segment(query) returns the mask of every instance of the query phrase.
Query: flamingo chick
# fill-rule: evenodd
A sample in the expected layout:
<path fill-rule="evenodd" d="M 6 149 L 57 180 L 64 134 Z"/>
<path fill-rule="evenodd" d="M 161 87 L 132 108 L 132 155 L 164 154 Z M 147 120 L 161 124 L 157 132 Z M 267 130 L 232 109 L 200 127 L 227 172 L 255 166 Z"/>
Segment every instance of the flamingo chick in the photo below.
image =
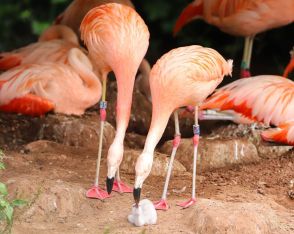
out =
<path fill-rule="evenodd" d="M 6 52 L 0 53 L 0 70 L 7 70 L 12 68 L 21 64 L 27 64 L 49 62 L 59 62 L 67 64 L 68 62 L 68 53 L 71 48 L 80 48 L 77 36 L 71 29 L 66 26 L 62 25 L 56 25 L 50 27 L 40 36 L 39 41 L 18 49 L 11 52 Z"/>
<path fill-rule="evenodd" d="M 201 108 L 206 109 L 228 110 L 232 110 L 242 115 L 255 121 L 261 122 L 268 126 L 271 124 L 278 127 L 269 130 L 263 131 L 261 135 L 264 140 L 278 142 L 285 144 L 294 145 L 294 113 L 293 109 L 294 103 L 294 82 L 283 77 L 270 75 L 261 75 L 246 79 L 238 80 L 223 87 L 218 90 L 209 98 L 203 104 Z"/>
<path fill-rule="evenodd" d="M 195 124 L 193 127 L 194 136 L 193 140 L 194 148 L 193 186 L 192 193 L 192 199 L 187 202 L 179 204 L 183 207 L 187 207 L 191 205 L 195 202 L 196 162 L 198 144 L 200 131 L 197 113 L 198 107 L 205 99 L 220 83 L 225 75 L 231 75 L 232 69 L 232 60 L 227 61 L 216 51 L 212 49 L 194 45 L 174 49 L 161 57 L 152 68 L 150 75 L 150 84 L 152 100 L 152 118 L 150 127 L 142 154 L 138 158 L 136 165 L 136 175 L 133 193 L 135 202 L 139 204 L 141 190 L 143 183 L 150 173 L 152 165 L 154 152 L 156 146 L 162 136 L 167 124 L 169 118 L 173 111 L 175 111 L 175 136 L 172 154 L 168 168 L 167 176 L 161 201 L 155 204 L 156 209 L 167 209 L 166 195 L 173 162 L 175 154 L 180 142 L 180 136 L 178 116 L 176 109 L 180 107 L 191 105 L 195 106 Z"/>
<path fill-rule="evenodd" d="M 208 23 L 218 27 L 222 31 L 235 36 L 241 36 L 245 37 L 245 42 L 242 62 L 241 67 L 241 77 L 250 77 L 250 64 L 253 44 L 254 36 L 259 33 L 263 32 L 267 30 L 287 25 L 294 21 L 294 0 L 288 0 L 279 1 L 273 0 L 200 0 L 196 0 L 191 3 L 183 10 L 178 19 L 174 28 L 174 35 L 186 24 L 194 19 L 202 19 Z"/>
<path fill-rule="evenodd" d="M 59 113 L 80 115 L 84 113 L 85 109 L 97 103 L 101 96 L 101 84 L 99 78 L 94 74 L 91 62 L 83 52 L 76 48 L 72 48 L 68 54 L 68 58 L 69 64 L 67 65 L 60 63 L 26 64 L 16 67 L 7 71 L 0 75 L 0 111 L 15 112 L 35 116 L 41 115 L 51 110 Z"/>
<path fill-rule="evenodd" d="M 133 89 L 136 74 L 139 66 L 147 50 L 149 43 L 149 32 L 147 27 L 143 20 L 133 8 L 121 4 L 113 3 L 109 3 L 92 9 L 86 15 L 81 24 L 81 36 L 89 50 L 89 54 L 102 76 L 103 88 L 102 100 L 100 104 L 101 125 L 96 173 L 95 184 L 87 193 L 88 197 L 92 198 L 105 199 L 111 192 L 115 183 L 117 192 L 132 192 L 132 189 L 123 184 L 119 176 L 119 166 L 122 160 L 124 148 L 123 143 L 130 116 Z M 106 88 L 107 74 L 112 70 L 116 76 L 118 93 L 117 95 L 116 132 L 114 140 L 109 149 L 107 159 L 108 168 L 106 184 L 108 194 L 98 187 L 99 169 L 102 150 L 102 140 L 104 124 L 106 117 Z M 116 173 L 116 181 L 113 180 Z"/>

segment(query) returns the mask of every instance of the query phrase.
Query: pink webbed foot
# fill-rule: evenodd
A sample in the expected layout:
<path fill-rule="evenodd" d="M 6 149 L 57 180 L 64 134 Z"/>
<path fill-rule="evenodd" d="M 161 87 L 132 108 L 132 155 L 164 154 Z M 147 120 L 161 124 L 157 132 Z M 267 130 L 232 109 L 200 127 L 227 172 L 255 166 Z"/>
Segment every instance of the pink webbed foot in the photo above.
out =
<path fill-rule="evenodd" d="M 121 181 L 120 182 L 116 180 L 115 180 L 113 185 L 113 189 L 112 190 L 119 193 L 131 193 L 133 192 L 133 188 L 130 187 Z"/>
<path fill-rule="evenodd" d="M 165 199 L 161 199 L 158 201 L 153 203 L 156 210 L 166 210 L 164 211 L 168 210 L 169 207 L 166 200 Z"/>
<path fill-rule="evenodd" d="M 194 198 L 189 199 L 188 201 L 180 203 L 177 203 L 178 206 L 180 206 L 184 209 L 189 207 L 193 205 L 196 201 L 196 199 Z"/>
<path fill-rule="evenodd" d="M 94 186 L 90 188 L 86 193 L 86 197 L 88 198 L 92 198 L 96 199 L 103 200 L 110 197 L 110 195 L 108 195 L 108 193 L 97 186 Z"/>

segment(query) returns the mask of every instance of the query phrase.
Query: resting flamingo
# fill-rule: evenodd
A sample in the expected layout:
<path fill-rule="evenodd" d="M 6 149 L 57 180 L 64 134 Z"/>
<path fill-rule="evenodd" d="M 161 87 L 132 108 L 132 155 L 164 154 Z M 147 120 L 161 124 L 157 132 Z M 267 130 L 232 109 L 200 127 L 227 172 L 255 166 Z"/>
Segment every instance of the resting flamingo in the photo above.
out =
<path fill-rule="evenodd" d="M 253 44 L 254 36 L 259 33 L 263 32 L 267 30 L 283 26 L 292 23 L 294 20 L 294 0 L 284 0 L 280 1 L 272 0 L 196 0 L 191 3 L 183 10 L 176 23 L 174 29 L 175 34 L 187 23 L 194 19 L 202 19 L 208 23 L 218 27 L 222 31 L 235 36 L 241 36 L 245 37 L 245 42 L 241 67 L 241 77 L 250 77 L 250 64 Z"/>
<path fill-rule="evenodd" d="M 136 12 L 133 8 L 121 4 L 113 3 L 109 3 L 92 9 L 86 15 L 81 24 L 81 36 L 89 50 L 89 54 L 92 60 L 101 74 L 103 86 L 102 100 L 100 104 L 101 127 L 97 163 L 96 174 L 94 186 L 86 193 L 88 197 L 93 198 L 104 199 L 111 193 L 114 183 L 116 186 L 115 190 L 121 192 L 132 192 L 132 190 L 120 180 L 119 173 L 119 166 L 122 160 L 124 148 L 123 143 L 130 116 L 133 89 L 136 73 L 149 45 L 149 31 L 142 18 Z M 116 121 L 116 133 L 115 138 L 109 149 L 107 159 L 108 168 L 106 184 L 108 194 L 98 186 L 99 172 L 102 149 L 102 140 L 104 124 L 106 117 L 106 88 L 107 74 L 112 70 L 116 76 L 118 92 L 117 96 Z M 113 180 L 116 173 L 116 181 Z"/>
<path fill-rule="evenodd" d="M 175 135 L 172 153 L 162 196 L 161 200 L 154 205 L 158 209 L 167 209 L 166 195 L 173 162 L 177 149 L 180 143 L 180 134 L 177 108 L 190 105 L 195 106 L 195 124 L 193 128 L 194 135 L 193 139 L 194 149 L 193 172 L 192 193 L 192 198 L 187 202 L 178 204 L 185 208 L 195 203 L 196 164 L 197 152 L 200 131 L 198 123 L 198 107 L 223 79 L 224 75 L 231 75 L 232 67 L 232 60 L 227 61 L 216 51 L 212 49 L 194 45 L 172 50 L 160 58 L 153 67 L 150 74 L 150 84 L 152 100 L 152 116 L 151 125 L 148 133 L 143 151 L 138 158 L 136 165 L 136 175 L 134 189 L 133 193 L 136 204 L 138 204 L 140 199 L 141 190 L 143 183 L 148 176 L 151 170 L 155 148 L 161 137 L 167 124 L 169 118 L 173 111 L 175 120 Z"/>
<path fill-rule="evenodd" d="M 0 111 L 15 112 L 35 116 L 43 115 L 47 112 L 52 110 L 59 113 L 80 115 L 84 113 L 85 109 L 97 103 L 101 96 L 101 84 L 99 78 L 94 74 L 91 62 L 83 52 L 76 48 L 72 48 L 68 53 L 68 65 L 60 63 L 26 64 L 18 66 L 5 72 L 0 75 Z"/>
<path fill-rule="evenodd" d="M 218 90 L 209 98 L 205 102 L 201 107 L 203 109 L 232 110 L 242 115 L 255 121 L 264 123 L 266 125 L 273 125 L 277 127 L 262 132 L 261 137 L 262 136 L 264 140 L 278 142 L 285 144 L 294 145 L 294 82 L 283 77 L 270 75 L 261 75 L 246 79 L 238 80 L 223 87 Z"/>
<path fill-rule="evenodd" d="M 47 62 L 56 62 L 67 63 L 68 53 L 71 48 L 80 48 L 77 36 L 71 29 L 66 26 L 62 25 L 57 25 L 49 27 L 40 37 L 39 41 L 18 49 L 11 52 L 6 52 L 0 53 L 0 70 L 7 70 L 12 68 L 21 64 L 27 64 Z"/>

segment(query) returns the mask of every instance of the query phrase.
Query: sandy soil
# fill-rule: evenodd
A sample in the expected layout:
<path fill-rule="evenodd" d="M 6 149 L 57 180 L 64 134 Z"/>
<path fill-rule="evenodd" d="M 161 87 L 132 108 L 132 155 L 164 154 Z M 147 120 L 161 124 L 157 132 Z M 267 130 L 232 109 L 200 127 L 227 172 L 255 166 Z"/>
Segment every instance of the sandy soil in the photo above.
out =
<path fill-rule="evenodd" d="M 173 177 L 170 184 L 168 200 L 171 207 L 167 212 L 158 211 L 158 225 L 136 228 L 129 224 L 126 218 L 130 211 L 133 195 L 113 193 L 111 197 L 103 202 L 96 200 L 86 199 L 83 194 L 91 184 L 94 176 L 96 153 L 85 148 L 78 148 L 60 145 L 55 143 L 40 142 L 36 147 L 30 150 L 22 147 L 12 150 L 5 150 L 5 161 L 7 168 L 5 172 L 1 172 L 1 180 L 8 184 L 11 196 L 23 198 L 29 200 L 29 205 L 16 211 L 13 233 L 143 233 L 193 233 L 187 217 L 191 214 L 192 208 L 184 210 L 176 206 L 175 203 L 189 198 L 191 189 L 191 175 L 187 173 L 180 177 Z M 267 204 L 276 203 L 285 208 L 294 219 L 294 202 L 288 195 L 290 179 L 294 179 L 294 152 L 291 151 L 281 157 L 273 159 L 263 159 L 259 164 L 243 165 L 232 168 L 225 168 L 199 174 L 197 180 L 197 193 L 198 199 L 216 199 L 221 201 L 240 202 L 254 202 Z M 164 179 L 160 177 L 149 177 L 143 189 L 143 196 L 155 201 L 160 198 Z M 134 176 L 122 172 L 122 178 L 132 186 Z M 103 187 L 106 171 L 102 165 L 101 182 Z"/>

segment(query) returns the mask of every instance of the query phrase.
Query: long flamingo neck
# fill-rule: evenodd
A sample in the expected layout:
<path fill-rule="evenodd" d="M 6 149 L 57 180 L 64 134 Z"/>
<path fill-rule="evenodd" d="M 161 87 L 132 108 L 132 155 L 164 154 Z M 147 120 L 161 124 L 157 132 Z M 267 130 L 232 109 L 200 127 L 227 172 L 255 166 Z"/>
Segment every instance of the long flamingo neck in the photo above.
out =
<path fill-rule="evenodd" d="M 93 71 L 91 62 L 90 61 L 87 57 L 87 56 L 82 53 L 79 49 L 74 48 L 70 50 L 68 57 L 69 62 L 73 69 L 79 74 L 81 78 L 84 82 L 86 86 L 94 91 L 98 90 L 97 89 L 101 90 L 101 84 L 98 78 Z"/>
<path fill-rule="evenodd" d="M 172 113 L 171 109 L 160 108 L 156 107 L 153 106 L 152 114 L 152 118 L 150 127 L 146 140 L 143 152 L 146 153 L 153 154 L 154 151 L 156 146 L 161 138 L 167 125 L 169 118 Z"/>
<path fill-rule="evenodd" d="M 132 70 L 127 67 L 125 68 L 120 70 L 114 71 L 117 81 L 117 92 L 118 90 L 117 97 L 116 115 L 117 131 L 117 136 L 119 133 L 119 136 L 124 136 L 124 134 L 127 128 L 130 116 L 132 100 L 134 83 L 136 72 L 138 70 Z"/>
<path fill-rule="evenodd" d="M 294 69 L 294 56 L 290 61 L 285 70 L 283 76 L 287 78 L 289 75 Z"/>
<path fill-rule="evenodd" d="M 62 25 L 55 25 L 53 26 L 52 26 L 44 32 L 42 34 L 39 39 L 40 42 L 44 41 L 48 41 L 56 39 L 61 39 L 72 43 L 76 45 L 79 45 L 78 37 L 77 36 L 72 30 L 72 29 L 66 26 Z"/>

